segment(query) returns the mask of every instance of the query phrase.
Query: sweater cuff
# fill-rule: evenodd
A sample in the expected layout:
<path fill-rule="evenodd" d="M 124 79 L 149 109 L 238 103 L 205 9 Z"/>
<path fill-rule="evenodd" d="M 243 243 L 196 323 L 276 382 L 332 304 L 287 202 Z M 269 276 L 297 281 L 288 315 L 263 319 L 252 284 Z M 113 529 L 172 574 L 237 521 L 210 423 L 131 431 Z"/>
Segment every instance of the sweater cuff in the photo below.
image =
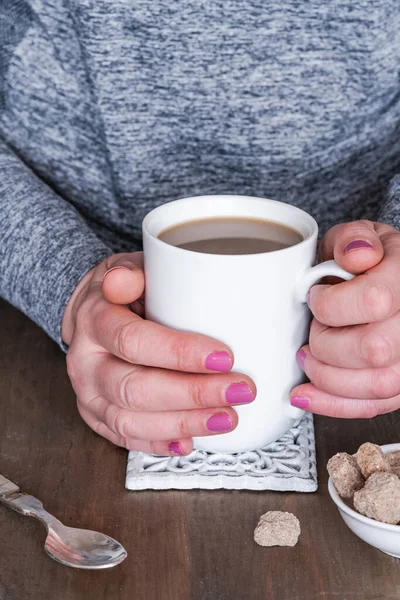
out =
<path fill-rule="evenodd" d="M 105 246 L 100 242 L 87 253 L 79 252 L 79 256 L 76 255 L 76 248 L 72 250 L 69 247 L 65 252 L 65 260 L 64 267 L 59 271 L 60 279 L 64 284 L 58 289 L 56 288 L 50 292 L 48 300 L 52 303 L 53 309 L 48 315 L 48 317 L 41 327 L 54 339 L 65 353 L 68 349 L 68 345 L 63 342 L 62 337 L 62 323 L 65 310 L 70 299 L 77 286 L 88 271 L 113 254 L 111 250 Z"/>

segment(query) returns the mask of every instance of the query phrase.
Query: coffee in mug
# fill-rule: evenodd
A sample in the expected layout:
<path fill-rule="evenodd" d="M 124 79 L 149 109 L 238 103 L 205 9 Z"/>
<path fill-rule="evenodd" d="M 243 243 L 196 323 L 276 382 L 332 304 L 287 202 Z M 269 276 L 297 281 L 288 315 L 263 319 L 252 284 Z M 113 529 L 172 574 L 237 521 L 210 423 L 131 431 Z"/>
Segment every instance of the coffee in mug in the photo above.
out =
<path fill-rule="evenodd" d="M 188 221 L 171 227 L 163 231 L 158 235 L 159 239 L 173 246 L 191 251 L 209 254 L 236 255 L 256 254 L 275 251 L 292 246 L 302 241 L 303 237 L 300 233 L 291 227 L 272 221 L 261 219 L 233 217 L 217 217 Z"/>

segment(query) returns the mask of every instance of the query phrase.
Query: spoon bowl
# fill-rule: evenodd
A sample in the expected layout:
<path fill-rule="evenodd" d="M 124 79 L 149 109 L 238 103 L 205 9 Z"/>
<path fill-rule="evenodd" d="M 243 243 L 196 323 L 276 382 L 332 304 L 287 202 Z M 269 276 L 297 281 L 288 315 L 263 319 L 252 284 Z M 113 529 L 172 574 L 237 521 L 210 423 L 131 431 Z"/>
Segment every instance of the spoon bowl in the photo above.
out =
<path fill-rule="evenodd" d="M 100 569 L 109 568 L 118 565 L 126 558 L 127 554 L 125 550 L 121 544 L 111 537 L 101 533 L 89 530 L 68 527 L 58 523 L 57 527 L 53 526 L 48 528 L 48 534 L 45 543 L 45 550 L 49 556 L 58 562 L 71 567 L 83 569 Z"/>
<path fill-rule="evenodd" d="M 34 517 L 44 524 L 47 530 L 47 536 L 45 542 L 45 549 L 48 555 L 59 563 L 70 567 L 82 569 L 101 569 L 113 567 L 121 563 L 127 556 L 126 550 L 118 541 L 107 535 L 94 531 L 83 529 L 68 527 L 64 525 L 52 515 L 45 510 L 42 504 L 37 498 L 20 492 L 19 487 L 0 474 L 0 502 L 17 512 L 26 516 Z"/>

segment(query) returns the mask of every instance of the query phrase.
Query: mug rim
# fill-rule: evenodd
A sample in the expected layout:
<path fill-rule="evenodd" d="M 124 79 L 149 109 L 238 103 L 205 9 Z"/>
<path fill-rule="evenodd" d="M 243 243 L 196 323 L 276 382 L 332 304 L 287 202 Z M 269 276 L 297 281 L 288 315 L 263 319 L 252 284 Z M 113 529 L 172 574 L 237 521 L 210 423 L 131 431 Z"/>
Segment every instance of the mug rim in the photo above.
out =
<path fill-rule="evenodd" d="M 156 245 L 162 248 L 168 247 L 170 251 L 189 254 L 198 257 L 212 257 L 218 260 L 237 260 L 239 259 L 244 260 L 249 258 L 270 256 L 279 253 L 286 253 L 292 251 L 296 248 L 303 247 L 313 241 L 318 234 L 318 224 L 314 218 L 304 210 L 288 203 L 277 200 L 255 196 L 251 196 L 236 194 L 209 194 L 207 195 L 193 196 L 181 198 L 167 202 L 156 207 L 149 212 L 144 218 L 142 224 L 142 232 L 143 238 L 147 235 Z M 231 198 L 236 200 L 261 201 L 276 205 L 283 206 L 300 215 L 308 221 L 310 226 L 310 233 L 299 242 L 291 246 L 275 250 L 265 252 L 249 254 L 214 254 L 202 252 L 198 252 L 178 247 L 161 240 L 158 236 L 160 232 L 156 235 L 150 231 L 151 222 L 156 214 L 168 209 L 169 205 L 176 205 L 192 201 L 210 200 L 218 198 Z M 281 221 L 271 219 L 271 221 L 281 225 L 287 225 Z M 161 231 L 180 223 L 180 221 L 172 223 Z M 214 217 L 218 218 L 218 215 L 212 215 L 201 217 L 205 219 Z M 241 218 L 240 213 L 236 217 Z M 226 215 L 220 214 L 221 217 Z"/>

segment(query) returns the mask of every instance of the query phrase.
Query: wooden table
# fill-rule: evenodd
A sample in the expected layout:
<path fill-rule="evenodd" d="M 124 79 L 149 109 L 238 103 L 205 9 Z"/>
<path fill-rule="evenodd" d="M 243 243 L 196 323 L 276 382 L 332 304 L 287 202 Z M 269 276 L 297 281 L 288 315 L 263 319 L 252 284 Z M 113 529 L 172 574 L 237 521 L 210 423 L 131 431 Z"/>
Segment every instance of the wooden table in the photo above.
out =
<path fill-rule="evenodd" d="M 0 472 L 43 501 L 46 507 L 66 524 L 103 531 L 122 541 L 130 554 L 123 564 L 109 571 L 95 572 L 78 571 L 56 564 L 43 552 L 44 530 L 40 524 L 0 506 L 0 600 L 332 600 L 400 599 L 400 563 L 363 543 L 346 528 L 328 495 L 325 465 L 330 455 L 342 450 L 352 452 L 363 442 L 389 443 L 399 441 L 399 414 L 386 415 L 369 421 L 350 421 L 316 418 L 317 454 L 319 469 L 319 491 L 313 494 L 264 492 L 204 491 L 129 492 L 123 489 L 127 454 L 96 435 L 82 422 L 76 410 L 74 395 L 66 373 L 64 356 L 52 341 L 24 316 L 4 302 L 0 302 L 1 333 L 0 338 Z M 302 525 L 302 535 L 296 548 L 261 548 L 253 542 L 253 531 L 261 513 L 274 509 L 291 511 L 297 515 Z"/>

